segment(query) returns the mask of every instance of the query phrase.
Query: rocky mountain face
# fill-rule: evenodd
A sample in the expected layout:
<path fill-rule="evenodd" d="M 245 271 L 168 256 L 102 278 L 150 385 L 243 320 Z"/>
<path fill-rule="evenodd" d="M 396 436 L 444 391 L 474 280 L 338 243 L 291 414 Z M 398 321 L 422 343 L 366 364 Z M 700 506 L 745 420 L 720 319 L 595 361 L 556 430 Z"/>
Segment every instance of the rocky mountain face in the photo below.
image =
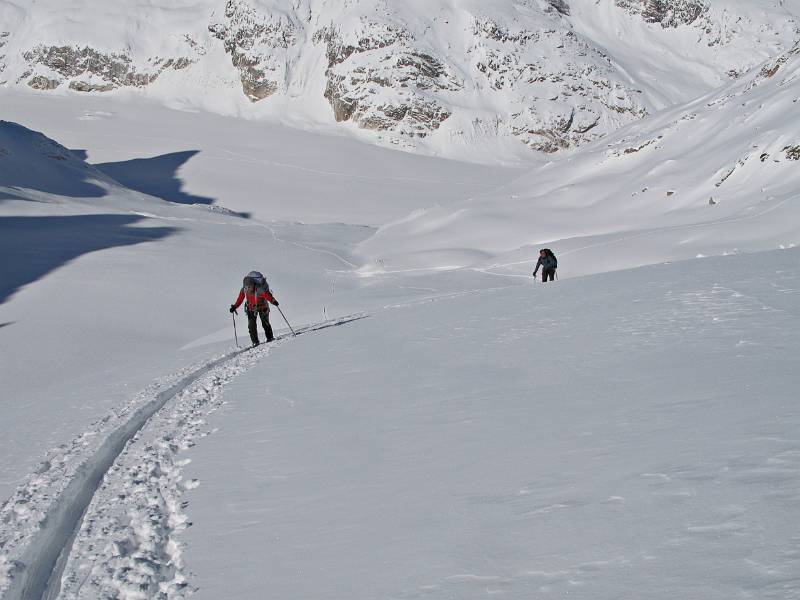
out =
<path fill-rule="evenodd" d="M 23 58 L 33 68 L 21 74 L 18 80 L 25 80 L 31 88 L 39 90 L 51 90 L 68 81 L 69 88 L 78 92 L 109 91 L 121 87 L 143 87 L 155 81 L 164 70 L 169 69 L 179 70 L 188 67 L 192 62 L 191 58 L 184 56 L 166 59 L 155 57 L 146 61 L 147 65 L 137 66 L 129 55 L 124 53 L 102 53 L 90 47 L 51 46 L 39 45 L 23 53 Z M 50 74 L 36 73 L 35 67 L 44 67 Z"/>
<path fill-rule="evenodd" d="M 174 5 L 144 3 L 138 16 L 120 0 L 108 0 L 97 17 L 90 2 L 46 0 L 11 13 L 8 0 L 0 0 L 0 16 L 13 15 L 0 25 L 0 85 L 43 91 L 112 92 L 121 88 L 138 88 L 160 97 L 192 89 L 201 102 L 246 100 L 239 110 L 261 116 L 287 117 L 296 109 L 306 121 L 349 123 L 359 129 L 377 132 L 382 140 L 408 148 L 430 143 L 440 149 L 458 141 L 468 144 L 491 138 L 518 141 L 536 151 L 550 153 L 591 142 L 655 110 L 630 73 L 620 68 L 611 49 L 578 32 L 577 21 L 591 19 L 596 6 L 587 0 L 430 0 L 426 2 L 391 0 L 187 0 Z M 742 19 L 748 19 L 750 30 L 781 37 L 774 45 L 786 44 L 786 30 L 776 31 L 773 12 L 759 22 L 757 9 L 737 18 L 738 1 L 721 12 L 705 0 L 613 0 L 610 27 L 635 27 L 663 37 L 697 30 L 697 48 L 681 47 L 676 51 L 690 57 L 710 46 L 735 45 Z M 56 18 L 33 32 L 38 10 L 70 11 L 72 28 L 61 32 Z M 311 96 L 328 109 L 309 113 L 304 103 L 281 104 L 282 114 L 270 114 L 276 98 Z M 726 77 L 735 77 L 744 69 L 738 48 L 726 66 Z M 114 17 L 118 33 L 96 42 L 94 32 Z M 773 0 L 773 11 L 784 10 L 780 0 Z M 152 31 L 142 24 L 156 20 L 158 25 Z M 794 14 L 786 13 L 797 33 Z M 767 0 L 751 0 L 751 4 L 771 3 Z M 127 43 L 114 42 L 123 33 Z"/>
<path fill-rule="evenodd" d="M 453 68 L 416 43 L 415 37 L 408 29 L 364 19 L 356 30 L 342 30 L 332 23 L 316 32 L 314 36 L 316 41 L 325 45 L 325 55 L 327 59 L 325 98 L 330 102 L 336 122 L 352 120 L 361 128 L 379 130 L 394 130 L 402 135 L 424 137 L 441 126 L 453 114 L 441 97 L 445 92 L 459 92 L 465 88 Z"/>
<path fill-rule="evenodd" d="M 635 15 L 640 15 L 643 20 L 648 23 L 657 23 L 664 28 L 671 27 L 677 27 L 681 25 L 689 25 L 693 23 L 708 11 L 708 5 L 698 0 L 615 0 L 616 5 Z"/>
<path fill-rule="evenodd" d="M 247 98 L 254 102 L 258 102 L 280 91 L 286 92 L 284 72 L 287 65 L 289 50 L 298 44 L 298 28 L 289 16 L 283 14 L 260 10 L 247 2 L 235 0 L 229 0 L 219 18 L 213 15 L 207 30 L 222 43 L 226 53 L 231 57 L 232 66 L 238 70 L 243 92 Z"/>

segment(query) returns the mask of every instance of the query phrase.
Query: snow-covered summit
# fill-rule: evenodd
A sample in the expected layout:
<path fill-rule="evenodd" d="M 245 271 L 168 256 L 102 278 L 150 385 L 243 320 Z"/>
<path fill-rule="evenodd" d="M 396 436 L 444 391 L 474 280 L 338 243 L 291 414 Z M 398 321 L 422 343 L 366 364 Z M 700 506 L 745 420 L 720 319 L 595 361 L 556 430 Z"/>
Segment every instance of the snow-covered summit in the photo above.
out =
<path fill-rule="evenodd" d="M 422 151 L 484 159 L 517 156 L 527 147 L 548 153 L 590 142 L 654 111 L 701 95 L 789 48 L 798 38 L 798 5 L 773 0 L 738 0 L 714 5 L 696 0 L 591 2 L 587 0 L 428 0 L 422 1 L 352 0 L 344 4 L 328 0 L 184 0 L 180 2 L 48 0 L 16 3 L 0 2 L 0 84 L 50 93 L 116 93 L 133 89 L 170 104 L 256 118 L 278 119 L 306 127 L 342 127 L 374 141 Z"/>

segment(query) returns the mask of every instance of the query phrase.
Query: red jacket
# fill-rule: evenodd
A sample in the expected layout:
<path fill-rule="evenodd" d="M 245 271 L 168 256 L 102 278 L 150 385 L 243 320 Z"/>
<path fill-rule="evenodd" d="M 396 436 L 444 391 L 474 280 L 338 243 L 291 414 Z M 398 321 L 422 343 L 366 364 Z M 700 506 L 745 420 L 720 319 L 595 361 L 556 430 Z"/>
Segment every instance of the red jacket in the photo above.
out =
<path fill-rule="evenodd" d="M 242 288 L 233 307 L 238 308 L 242 303 L 245 298 L 247 299 L 246 310 L 268 310 L 268 302 L 275 304 L 276 300 L 269 291 L 264 291 L 260 294 L 256 294 L 256 290 L 251 288 L 249 289 Z"/>

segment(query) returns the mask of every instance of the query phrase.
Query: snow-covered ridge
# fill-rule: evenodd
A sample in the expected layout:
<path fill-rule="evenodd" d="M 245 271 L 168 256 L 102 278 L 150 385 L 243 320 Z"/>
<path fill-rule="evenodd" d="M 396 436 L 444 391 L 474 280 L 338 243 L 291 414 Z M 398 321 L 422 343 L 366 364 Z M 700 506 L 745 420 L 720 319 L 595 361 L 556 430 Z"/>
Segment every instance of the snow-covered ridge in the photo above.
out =
<path fill-rule="evenodd" d="M 0 4 L 0 84 L 46 92 L 107 92 L 134 88 L 169 103 L 252 117 L 275 118 L 311 126 L 351 123 L 368 137 L 405 148 L 452 154 L 495 139 L 549 153 L 591 142 L 670 103 L 689 100 L 788 48 L 798 36 L 796 9 L 774 0 L 736 0 L 717 7 L 699 0 L 623 0 L 598 4 L 583 0 L 526 0 L 518 2 L 463 0 L 412 1 L 354 0 L 343 6 L 331 0 L 298 0 L 290 4 L 273 0 L 184 0 L 180 3 L 47 1 L 17 4 L 2 0 Z M 671 76 L 652 75 L 664 67 Z M 641 58 L 639 66 L 629 60 L 631 54 Z"/>
<path fill-rule="evenodd" d="M 84 161 L 82 157 L 41 133 L 33 131 L 13 122 L 0 121 L 0 191 L 15 196 L 19 193 L 28 194 L 31 188 L 57 194 L 68 195 L 103 196 L 102 185 L 113 185 L 114 181 Z"/>

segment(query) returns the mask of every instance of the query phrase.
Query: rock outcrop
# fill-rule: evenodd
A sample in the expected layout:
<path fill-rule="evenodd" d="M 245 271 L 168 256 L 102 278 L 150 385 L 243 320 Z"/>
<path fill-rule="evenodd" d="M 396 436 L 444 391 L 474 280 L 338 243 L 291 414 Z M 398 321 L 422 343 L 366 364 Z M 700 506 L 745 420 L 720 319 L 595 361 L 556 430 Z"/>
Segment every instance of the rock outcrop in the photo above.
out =
<path fill-rule="evenodd" d="M 9 36 L 11 35 L 10 32 L 4 31 L 0 31 L 0 52 L 2 52 L 3 48 L 7 43 Z M 0 56 L 0 75 L 2 75 L 6 68 L 5 58 L 6 58 L 3 52 Z M 0 81 L 0 85 L 5 82 Z"/>
<path fill-rule="evenodd" d="M 451 111 L 435 96 L 435 92 L 461 90 L 463 86 L 444 62 L 414 45 L 414 36 L 407 30 L 364 19 L 357 29 L 343 32 L 332 25 L 315 32 L 314 41 L 325 44 L 328 67 L 325 73 L 327 81 L 324 96 L 330 103 L 337 122 L 352 120 L 362 128 L 383 131 L 391 130 L 405 136 L 424 137 L 437 128 L 451 115 Z"/>
<path fill-rule="evenodd" d="M 665 28 L 691 24 L 698 20 L 709 8 L 703 1 L 697 0 L 615 0 L 616 5 L 642 17 L 646 22 L 659 24 Z"/>
<path fill-rule="evenodd" d="M 104 53 L 88 46 L 54 46 L 39 45 L 23 53 L 23 57 L 31 68 L 19 78 L 35 89 L 44 90 L 54 89 L 67 82 L 70 89 L 77 91 L 108 91 L 122 87 L 141 87 L 152 83 L 167 69 L 181 70 L 187 67 L 193 62 L 189 57 L 183 57 L 164 59 L 158 57 L 147 59 L 143 67 L 137 66 L 127 53 Z M 36 72 L 43 69 L 48 75 Z"/>
<path fill-rule="evenodd" d="M 548 153 L 596 139 L 622 124 L 642 117 L 648 112 L 635 91 L 615 74 L 610 61 L 604 53 L 590 45 L 571 30 L 545 26 L 535 30 L 523 29 L 511 30 L 492 20 L 474 19 L 472 29 L 476 41 L 467 49 L 478 81 L 484 80 L 493 94 L 511 96 L 521 108 L 502 118 L 502 124 L 516 137 L 535 150 Z"/>
<path fill-rule="evenodd" d="M 285 77 L 287 57 L 287 50 L 298 42 L 298 29 L 287 15 L 260 11 L 244 0 L 229 0 L 220 18 L 213 17 L 208 29 L 212 35 L 223 43 L 226 52 L 231 56 L 232 64 L 239 72 L 243 92 L 253 103 L 267 98 L 280 90 L 285 92 Z"/>

